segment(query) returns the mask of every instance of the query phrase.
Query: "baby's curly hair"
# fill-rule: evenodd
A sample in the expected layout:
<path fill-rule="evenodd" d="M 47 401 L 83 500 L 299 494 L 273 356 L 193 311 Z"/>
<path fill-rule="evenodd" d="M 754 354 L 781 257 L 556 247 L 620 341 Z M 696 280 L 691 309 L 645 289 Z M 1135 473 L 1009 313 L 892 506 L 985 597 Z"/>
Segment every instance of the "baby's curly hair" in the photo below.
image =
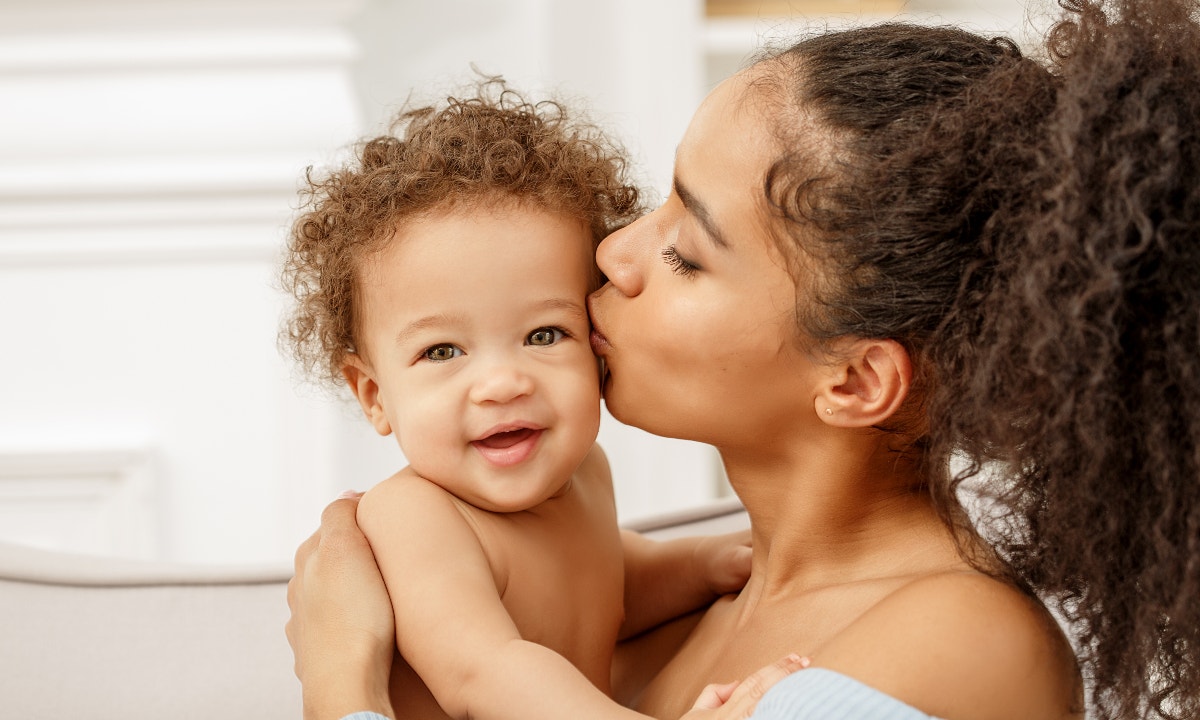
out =
<path fill-rule="evenodd" d="M 581 218 L 591 229 L 594 245 L 614 230 L 632 221 L 641 212 L 639 189 L 628 180 L 624 150 L 593 123 L 573 117 L 561 102 L 531 101 L 496 77 L 478 81 L 473 97 L 448 97 L 443 104 L 404 109 L 393 122 L 390 133 L 358 143 L 353 159 L 345 166 L 321 175 L 307 168 L 299 215 L 291 228 L 281 275 L 282 287 L 296 300 L 280 334 L 280 343 L 293 353 L 307 376 L 337 389 L 342 386 L 341 368 L 347 354 L 357 351 L 357 273 L 363 258 L 381 250 L 404 218 L 443 208 L 511 200 Z"/>

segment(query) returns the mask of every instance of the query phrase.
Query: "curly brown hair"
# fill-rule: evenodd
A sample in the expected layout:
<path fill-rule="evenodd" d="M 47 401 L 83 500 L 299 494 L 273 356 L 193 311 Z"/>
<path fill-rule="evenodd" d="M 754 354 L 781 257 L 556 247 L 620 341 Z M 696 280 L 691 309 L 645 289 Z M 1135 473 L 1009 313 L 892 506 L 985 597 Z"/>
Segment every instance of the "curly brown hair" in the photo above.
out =
<path fill-rule="evenodd" d="M 296 303 L 279 336 L 309 376 L 340 389 L 343 385 L 341 369 L 347 354 L 356 352 L 358 306 L 357 275 L 362 259 L 383 248 L 404 218 L 443 208 L 484 203 L 515 201 L 580 218 L 591 228 L 594 244 L 641 213 L 639 189 L 628 180 L 624 150 L 596 125 L 572 115 L 560 101 L 532 102 L 498 78 L 486 78 L 477 83 L 474 96 L 447 98 L 443 104 L 406 109 L 396 117 L 388 134 L 360 142 L 351 163 L 322 175 L 307 169 L 300 213 L 291 229 L 281 276 L 283 287 Z"/>
<path fill-rule="evenodd" d="M 957 499 L 960 483 L 973 478 L 1004 510 L 979 526 L 1014 581 L 1061 611 L 1077 644 L 1094 718 L 1196 718 L 1200 713 L 1200 34 L 1196 0 L 1062 0 L 1068 14 L 1050 31 L 1044 62 L 1024 57 L 1013 43 L 952 29 L 888 24 L 808 39 L 762 61 L 770 71 L 765 94 L 780 105 L 780 146 L 788 149 L 764 177 L 764 191 L 780 220 L 781 240 L 822 264 L 824 282 L 799 304 L 801 330 L 821 342 L 843 336 L 897 339 L 913 354 L 921 381 L 907 420 L 894 428 L 924 463 L 930 492 L 944 519 L 969 548 L 975 533 Z M 803 110 L 836 140 L 836 154 L 807 141 L 786 124 Z M 965 549 L 963 554 L 987 569 L 986 559 Z"/>

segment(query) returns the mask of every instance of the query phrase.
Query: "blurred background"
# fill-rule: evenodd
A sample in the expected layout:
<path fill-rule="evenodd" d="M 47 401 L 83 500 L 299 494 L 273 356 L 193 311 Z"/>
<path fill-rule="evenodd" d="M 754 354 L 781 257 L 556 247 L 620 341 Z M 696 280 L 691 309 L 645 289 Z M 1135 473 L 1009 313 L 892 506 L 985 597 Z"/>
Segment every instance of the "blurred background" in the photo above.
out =
<path fill-rule="evenodd" d="M 552 95 L 584 107 L 628 146 L 644 183 L 665 195 L 675 146 L 697 104 L 711 87 L 743 65 L 759 48 L 823 27 L 906 18 L 1010 35 L 1028 46 L 1044 28 L 1045 8 L 1015 0 L 118 0 L 0 0 L 0 540 L 77 552 L 206 563 L 281 562 L 315 528 L 322 507 L 345 488 L 366 489 L 404 465 L 394 439 L 377 437 L 352 404 L 302 382 L 275 344 L 285 298 L 275 289 L 279 254 L 304 168 L 330 164 L 355 140 L 380 131 L 405 100 L 431 100 L 470 83 L 473 65 L 539 97 Z M 702 504 L 728 492 L 712 448 L 649 436 L 605 418 L 600 439 L 612 460 L 622 521 Z"/>

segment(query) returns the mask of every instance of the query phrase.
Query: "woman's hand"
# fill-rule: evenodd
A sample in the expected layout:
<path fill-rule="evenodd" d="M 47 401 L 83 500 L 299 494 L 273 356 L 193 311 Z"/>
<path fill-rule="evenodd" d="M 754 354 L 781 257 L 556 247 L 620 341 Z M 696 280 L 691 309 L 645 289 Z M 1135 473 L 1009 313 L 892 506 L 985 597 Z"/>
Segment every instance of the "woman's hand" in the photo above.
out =
<path fill-rule="evenodd" d="M 357 526 L 356 514 L 360 493 L 348 493 L 324 509 L 320 528 L 298 548 L 295 558 L 295 575 L 288 584 L 287 601 L 292 614 L 285 628 L 295 659 L 294 670 L 302 685 L 305 720 L 335 720 L 356 711 L 371 711 L 394 717 L 387 689 L 395 646 L 393 613 L 388 595 L 368 541 Z"/>
<path fill-rule="evenodd" d="M 759 701 L 772 686 L 793 672 L 808 667 L 810 659 L 793 654 L 759 670 L 741 681 L 724 684 L 711 684 L 705 687 L 692 709 L 680 720 L 744 720 L 751 717 Z"/>

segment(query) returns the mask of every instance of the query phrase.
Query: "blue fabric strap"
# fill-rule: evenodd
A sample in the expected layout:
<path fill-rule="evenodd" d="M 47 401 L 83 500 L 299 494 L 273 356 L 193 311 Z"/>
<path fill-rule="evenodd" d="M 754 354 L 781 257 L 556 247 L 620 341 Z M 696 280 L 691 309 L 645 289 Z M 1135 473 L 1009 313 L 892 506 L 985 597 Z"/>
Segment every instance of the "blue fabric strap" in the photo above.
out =
<path fill-rule="evenodd" d="M 808 720 L 929 720 L 930 716 L 892 697 L 840 673 L 820 668 L 813 668 L 795 672 L 772 687 L 759 702 L 753 716 L 753 720 L 794 720 L 801 718 Z"/>
<path fill-rule="evenodd" d="M 752 720 L 796 720 L 801 717 L 807 720 L 932 720 L 930 716 L 892 697 L 840 673 L 820 668 L 813 668 L 795 672 L 772 687 L 758 704 Z M 385 716 L 372 712 L 357 712 L 346 716 L 340 720 L 391 720 Z"/>

